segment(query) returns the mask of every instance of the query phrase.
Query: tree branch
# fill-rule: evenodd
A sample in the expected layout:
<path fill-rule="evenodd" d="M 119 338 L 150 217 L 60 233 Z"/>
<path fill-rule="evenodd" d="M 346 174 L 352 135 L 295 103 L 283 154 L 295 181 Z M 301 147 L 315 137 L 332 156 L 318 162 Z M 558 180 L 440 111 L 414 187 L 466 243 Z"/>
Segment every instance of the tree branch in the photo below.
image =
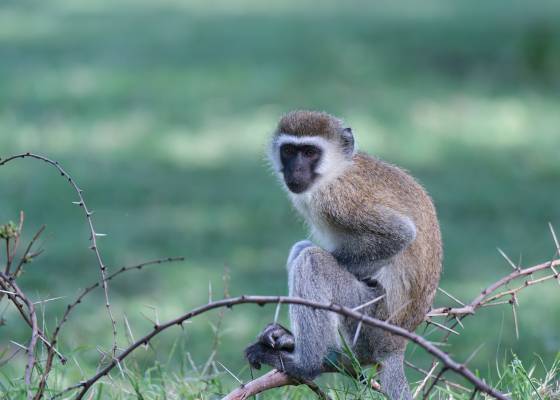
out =
<path fill-rule="evenodd" d="M 25 312 L 23 305 L 18 301 L 16 295 L 9 291 L 9 281 L 5 284 L 0 280 L 0 286 L 6 293 L 1 294 L 7 294 L 8 298 L 14 305 L 20 314 L 23 320 L 28 324 L 30 328 L 33 328 L 33 324 L 31 319 L 29 317 Z M 55 347 L 49 342 L 42 330 L 38 327 L 38 335 L 42 342 L 46 345 L 48 349 L 52 349 L 57 355 L 62 363 L 63 365 L 67 361 L 65 357 L 57 351 Z"/>
<path fill-rule="evenodd" d="M 555 270 L 555 266 L 560 266 L 560 259 L 558 259 L 523 269 L 517 269 L 486 288 L 475 298 L 468 304 L 462 307 L 451 308 L 449 307 L 444 307 L 433 309 L 427 314 L 428 317 L 447 316 L 459 316 L 472 315 L 477 309 L 495 304 L 493 302 L 505 296 L 510 296 L 517 293 L 524 288 L 543 281 L 553 279 L 560 279 L 560 273 Z M 554 272 L 539 279 L 525 281 L 523 285 L 513 289 L 494 294 L 499 288 L 521 277 L 530 276 L 534 273 L 549 269 Z"/>
<path fill-rule="evenodd" d="M 0 271 L 0 278 L 7 284 L 12 287 L 16 297 L 18 297 L 24 302 L 28 309 L 29 315 L 29 319 L 31 322 L 32 332 L 30 340 L 27 348 L 28 360 L 25 371 L 25 381 L 27 389 L 27 396 L 28 400 L 32 399 L 33 395 L 31 383 L 32 372 L 35 365 L 35 351 L 38 335 L 38 324 L 35 310 L 33 302 L 28 299 L 11 277 Z"/>
<path fill-rule="evenodd" d="M 214 309 L 249 303 L 261 305 L 273 303 L 280 303 L 298 305 L 334 312 L 341 315 L 359 320 L 364 324 L 382 329 L 394 334 L 405 338 L 417 344 L 442 362 L 444 369 L 453 371 L 472 383 L 476 389 L 500 400 L 508 400 L 504 394 L 492 388 L 476 376 L 462 364 L 455 361 L 448 355 L 422 337 L 405 329 L 355 311 L 349 308 L 334 304 L 326 304 L 295 297 L 277 296 L 240 296 L 240 297 L 218 300 L 199 307 L 165 323 L 154 326 L 153 330 L 143 337 L 132 344 L 116 357 L 104 368 L 90 378 L 64 390 L 61 394 L 74 390 L 81 389 L 75 399 L 82 399 L 92 385 L 104 376 L 108 375 L 111 370 L 120 363 L 138 347 L 148 344 L 151 339 L 163 331 L 173 326 L 182 325 L 185 321 Z"/>
<path fill-rule="evenodd" d="M 272 370 L 266 374 L 247 383 L 234 390 L 221 400 L 243 400 L 267 390 L 278 387 L 304 384 L 308 386 L 312 391 L 316 393 L 319 398 L 325 400 L 330 400 L 330 397 L 325 393 L 312 381 L 300 382 L 277 370 Z"/>
<path fill-rule="evenodd" d="M 16 278 L 18 277 L 20 272 L 23 267 L 23 265 L 29 262 L 31 257 L 32 257 L 31 252 L 32 248 L 35 243 L 39 238 L 46 228 L 46 225 L 42 225 L 33 237 L 29 243 L 17 266 L 12 275 Z M 33 253 L 33 257 L 38 255 L 43 251 L 41 250 Z"/>
<path fill-rule="evenodd" d="M 116 322 L 113 316 L 109 300 L 109 290 L 106 278 L 106 266 L 103 261 L 102 257 L 97 244 L 97 237 L 104 236 L 95 230 L 92 217 L 93 213 L 87 206 L 83 196 L 83 191 L 59 163 L 44 156 L 28 152 L 19 154 L 0 160 L 0 167 L 9 162 L 19 158 L 23 159 L 27 157 L 43 161 L 57 169 L 61 175 L 66 178 L 77 194 L 79 199 L 75 204 L 83 208 L 90 232 L 90 240 L 91 244 L 90 248 L 95 254 L 100 269 L 101 277 L 101 282 L 104 290 L 105 298 L 105 306 L 110 319 L 113 333 L 113 341 L 112 354 L 115 355 L 117 348 L 117 339 Z"/>
<path fill-rule="evenodd" d="M 68 319 L 70 314 L 83 299 L 85 297 L 96 288 L 100 286 L 100 282 L 96 282 L 85 289 L 83 291 L 73 302 L 68 305 L 61 319 L 54 330 L 51 340 L 52 347 L 56 344 L 58 340 L 58 336 L 63 325 Z M 152 260 L 131 266 L 121 268 L 107 277 L 107 281 L 108 281 L 125 272 L 132 270 L 139 270 L 146 266 L 179 261 L 183 261 L 185 257 L 168 257 L 168 258 Z M 46 361 L 34 399 L 34 400 L 38 400 L 42 398 L 46 385 L 48 377 L 52 368 L 53 361 L 55 354 L 53 347 L 48 352 Z"/>

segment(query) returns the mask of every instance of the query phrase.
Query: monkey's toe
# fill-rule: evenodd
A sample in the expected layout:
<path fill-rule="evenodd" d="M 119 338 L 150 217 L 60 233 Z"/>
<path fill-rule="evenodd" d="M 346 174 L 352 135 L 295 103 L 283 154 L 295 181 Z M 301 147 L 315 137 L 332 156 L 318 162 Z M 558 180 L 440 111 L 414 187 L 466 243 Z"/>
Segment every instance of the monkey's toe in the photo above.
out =
<path fill-rule="evenodd" d="M 293 352 L 295 345 L 294 337 L 290 334 L 283 334 L 283 335 L 277 338 L 275 344 L 275 349 L 281 350 L 289 352 Z"/>
<path fill-rule="evenodd" d="M 278 324 L 272 323 L 267 325 L 263 331 L 259 334 L 258 338 L 258 342 L 263 344 L 273 349 L 278 350 L 282 350 L 290 352 L 294 350 L 294 345 L 295 343 L 293 335 L 290 331 Z"/>
<path fill-rule="evenodd" d="M 262 357 L 262 345 L 259 343 L 254 343 L 246 348 L 244 352 L 247 360 L 252 367 L 258 370 L 261 368 L 261 363 L 260 361 Z"/>
<path fill-rule="evenodd" d="M 245 349 L 245 356 L 252 367 L 256 369 L 260 369 L 263 363 L 280 371 L 287 372 L 295 377 L 299 376 L 298 374 L 289 372 L 294 369 L 293 366 L 293 354 L 286 351 L 282 351 L 274 349 L 262 343 L 258 342 L 251 345 Z"/>

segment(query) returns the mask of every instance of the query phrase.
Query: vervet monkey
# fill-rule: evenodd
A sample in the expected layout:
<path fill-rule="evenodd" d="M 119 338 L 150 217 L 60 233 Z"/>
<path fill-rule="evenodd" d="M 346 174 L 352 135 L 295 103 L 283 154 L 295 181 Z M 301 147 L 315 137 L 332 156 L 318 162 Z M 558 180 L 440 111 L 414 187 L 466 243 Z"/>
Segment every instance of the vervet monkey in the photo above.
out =
<path fill-rule="evenodd" d="M 306 221 L 317 244 L 306 240 L 296 243 L 291 249 L 287 263 L 290 296 L 355 308 L 381 296 L 381 300 L 360 309 L 366 314 L 392 323 L 412 331 L 422 322 L 431 305 L 440 277 L 442 258 L 441 236 L 437 216 L 431 199 L 420 185 L 402 169 L 356 150 L 353 133 L 341 120 L 323 112 L 307 111 L 293 111 L 282 117 L 273 135 L 269 150 L 269 157 L 293 204 Z M 251 365 L 259 369 L 262 362 L 299 379 L 312 379 L 324 372 L 333 372 L 342 366 L 349 369 L 349 359 L 344 355 L 343 344 L 347 342 L 361 364 L 379 364 L 381 390 L 393 400 L 408 400 L 412 398 L 404 372 L 403 361 L 407 340 L 377 328 L 363 326 L 356 336 L 358 321 L 329 312 L 316 310 L 300 305 L 291 305 L 290 310 L 291 332 L 278 324 L 269 324 L 259 336 L 257 342 L 247 348 L 245 354 Z"/>

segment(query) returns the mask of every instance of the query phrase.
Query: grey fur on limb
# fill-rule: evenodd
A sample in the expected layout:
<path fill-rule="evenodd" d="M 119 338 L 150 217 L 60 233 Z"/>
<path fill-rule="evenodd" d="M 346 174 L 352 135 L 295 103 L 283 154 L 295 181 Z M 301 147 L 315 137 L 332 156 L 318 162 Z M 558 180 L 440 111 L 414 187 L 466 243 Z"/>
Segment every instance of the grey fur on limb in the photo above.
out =
<path fill-rule="evenodd" d="M 258 337 L 256 342 L 245 349 L 246 357 L 252 367 L 259 369 L 262 364 L 266 364 L 299 380 L 311 381 L 324 372 L 337 372 L 341 368 L 348 371 L 354 370 L 349 360 L 341 355 L 344 350 L 341 341 L 349 343 L 353 334 L 352 349 L 358 361 L 363 365 L 380 364 L 380 383 L 384 393 L 392 400 L 413 400 L 403 369 L 403 352 L 406 341 L 401 337 L 394 337 L 383 330 L 365 326 L 361 330 L 363 323 L 353 318 L 340 318 L 333 313 L 291 304 L 290 309 L 291 331 L 277 324 L 269 324 Z M 339 264 L 332 254 L 306 241 L 297 243 L 291 251 L 288 264 L 289 296 L 321 303 L 338 304 L 354 309 L 370 302 L 371 298 L 378 298 L 385 290 L 368 286 Z M 360 312 L 364 314 L 380 319 L 379 315 L 384 315 L 386 311 L 383 305 L 380 311 L 375 303 Z"/>

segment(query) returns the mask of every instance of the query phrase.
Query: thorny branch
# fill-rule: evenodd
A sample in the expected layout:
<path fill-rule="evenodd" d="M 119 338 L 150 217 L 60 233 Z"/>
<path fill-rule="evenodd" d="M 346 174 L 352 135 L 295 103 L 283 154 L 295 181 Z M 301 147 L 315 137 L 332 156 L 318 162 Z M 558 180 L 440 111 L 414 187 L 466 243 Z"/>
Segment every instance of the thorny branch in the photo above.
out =
<path fill-rule="evenodd" d="M 340 315 L 362 321 L 363 324 L 382 329 L 394 334 L 405 338 L 415 343 L 440 360 L 446 370 L 450 370 L 462 376 L 473 384 L 476 389 L 500 400 L 507 400 L 506 396 L 488 385 L 474 374 L 464 365 L 453 360 L 450 356 L 422 337 L 405 329 L 377 319 L 336 304 L 324 304 L 300 298 L 283 296 L 242 296 L 210 302 L 165 323 L 154 326 L 153 330 L 125 349 L 106 366 L 90 378 L 66 389 L 63 393 L 74 390 L 79 390 L 75 400 L 81 399 L 98 380 L 105 376 L 137 348 L 143 345 L 147 345 L 151 339 L 163 331 L 174 326 L 181 326 L 185 321 L 214 309 L 225 307 L 230 308 L 235 305 L 252 303 L 260 305 L 281 303 L 299 305 L 319 310 L 331 311 Z"/>
<path fill-rule="evenodd" d="M 25 371 L 25 381 L 28 392 L 27 398 L 32 399 L 33 395 L 31 381 L 33 369 L 35 365 L 35 351 L 38 335 L 38 325 L 37 318 L 33 302 L 29 300 L 16 283 L 11 277 L 3 272 L 0 272 L 0 278 L 3 282 L 2 287 L 11 287 L 16 297 L 20 299 L 27 307 L 29 315 L 29 319 L 31 322 L 32 331 L 31 338 L 27 347 L 28 360 Z"/>
<path fill-rule="evenodd" d="M 486 288 L 467 305 L 464 304 L 453 296 L 441 289 L 440 290 L 449 297 L 463 306 L 461 307 L 444 307 L 433 309 L 426 315 L 429 322 L 432 317 L 446 316 L 447 317 L 454 317 L 458 323 L 465 316 L 474 314 L 477 309 L 485 307 L 494 306 L 502 304 L 511 304 L 514 308 L 517 302 L 517 294 L 522 290 L 527 287 L 553 279 L 557 280 L 560 285 L 560 272 L 556 269 L 560 264 L 560 256 L 560 244 L 553 226 L 549 222 L 549 227 L 555 246 L 556 251 L 552 258 L 549 262 L 543 263 L 524 269 L 514 264 L 506 254 L 501 249 L 497 249 L 514 271 L 495 282 Z M 522 284 L 512 289 L 508 289 L 495 293 L 501 288 L 518 279 L 524 277 L 529 277 Z M 533 275 L 541 271 L 546 271 L 550 270 L 549 274 L 536 279 L 532 278 Z M 505 297 L 510 297 L 505 301 L 499 301 Z"/>
<path fill-rule="evenodd" d="M 16 279 L 18 277 L 24 265 L 25 264 L 30 262 L 34 258 L 40 255 L 44 250 L 39 250 L 35 252 L 31 252 L 34 245 L 44 231 L 46 227 L 45 225 L 42 225 L 33 237 L 29 243 L 14 272 L 13 275 Z M 19 231 L 21 232 L 22 227 L 20 224 Z"/>
<path fill-rule="evenodd" d="M 2 281 L 0 281 L 0 286 L 7 295 L 11 302 L 13 303 L 25 322 L 29 325 L 30 329 L 34 327 L 32 321 L 26 313 L 23 306 L 17 299 L 14 292 L 10 291 L 8 285 L 4 285 Z M 40 340 L 46 345 L 48 349 L 52 349 L 56 353 L 60 360 L 62 364 L 66 364 L 66 358 L 56 350 L 56 349 L 48 340 L 42 330 L 38 327 L 38 335 Z"/>
<path fill-rule="evenodd" d="M 113 337 L 113 342 L 112 351 L 113 357 L 116 353 L 117 347 L 117 334 L 116 323 L 111 308 L 109 298 L 109 290 L 106 277 L 106 266 L 103 261 L 97 242 L 97 237 L 104 236 L 104 234 L 99 233 L 95 230 L 92 217 L 93 213 L 88 207 L 83 196 L 83 191 L 69 174 L 62 167 L 59 162 L 50 159 L 44 156 L 28 152 L 8 157 L 0 160 L 0 167 L 13 160 L 21 158 L 22 159 L 27 157 L 43 161 L 55 167 L 63 177 L 65 177 L 78 195 L 79 201 L 72 203 L 83 208 L 87 221 L 90 233 L 90 240 L 91 244 L 90 249 L 95 253 L 98 265 L 100 269 L 101 277 L 101 282 L 103 287 L 105 298 L 105 306 L 111 322 Z"/>
<path fill-rule="evenodd" d="M 29 263 L 35 257 L 41 254 L 42 250 L 31 253 L 33 246 L 46 227 L 43 225 L 35 234 L 23 254 L 14 272 L 10 274 L 8 266 L 12 263 L 7 263 L 4 274 L 14 281 L 19 275 L 24 264 Z M 10 283 L 0 281 L 0 286 L 3 290 L 0 294 L 0 301 L 5 294 L 8 298 L 12 302 L 20 314 L 23 320 L 28 324 L 30 328 L 33 328 L 33 322 L 29 315 L 25 312 L 24 305 L 20 303 L 15 293 L 9 290 Z M 23 227 L 24 213 L 20 211 L 20 222 L 18 227 L 12 232 L 7 232 L 10 228 L 10 224 L 6 225 L 2 227 L 4 231 L 1 236 L 7 236 L 3 239 L 8 243 L 11 236 L 18 238 L 11 250 L 12 254 L 8 259 L 14 260 Z M 43 343 L 59 357 L 60 361 L 64 364 L 66 360 L 54 347 L 48 340 L 41 329 L 37 326 L 38 337 Z"/>
<path fill-rule="evenodd" d="M 25 264 L 29 263 L 34 258 L 41 254 L 42 250 L 32 252 L 34 245 L 44 231 L 45 225 L 40 228 L 29 243 L 14 271 L 10 271 L 15 257 L 23 226 L 24 218 L 23 212 L 20 213 L 20 222 L 17 228 L 11 223 L 5 226 L 7 230 L 6 235 L 1 237 L 6 241 L 6 265 L 0 279 L 0 300 L 5 294 L 15 306 L 25 322 L 32 328 L 32 338 L 27 351 L 29 359 L 26 370 L 26 385 L 28 389 L 28 398 L 42 399 L 54 358 L 58 356 L 63 364 L 67 361 L 56 349 L 57 339 L 63 325 L 67 320 L 70 314 L 86 295 L 96 288 L 102 286 L 104 290 L 106 308 L 111 322 L 113 334 L 113 345 L 111 355 L 114 359 L 117 349 L 117 340 L 116 323 L 111 310 L 107 282 L 121 273 L 135 269 L 141 269 L 145 266 L 183 260 L 183 257 L 169 258 L 149 261 L 129 267 L 123 267 L 107 277 L 107 271 L 97 244 L 97 237 L 106 236 L 95 231 L 92 218 L 93 212 L 87 206 L 83 196 L 83 191 L 58 162 L 43 156 L 30 153 L 24 153 L 0 160 L 0 167 L 13 160 L 27 157 L 41 160 L 56 168 L 62 176 L 66 178 L 78 195 L 79 200 L 72 203 L 83 208 L 90 232 L 90 249 L 94 251 L 101 274 L 101 282 L 97 282 L 83 290 L 76 300 L 68 305 L 61 319 L 55 328 L 50 342 L 38 326 L 34 305 L 15 284 L 15 280 L 20 274 Z M 31 376 L 36 362 L 34 352 L 38 336 L 47 346 L 47 357 L 41 369 L 41 377 L 34 397 L 31 391 Z M 24 303 L 29 311 L 29 315 L 25 312 Z"/>
<path fill-rule="evenodd" d="M 52 335 L 52 346 L 56 345 L 60 331 L 65 322 L 67 321 L 70 314 L 83 299 L 85 297 L 96 288 L 100 286 L 100 282 L 96 282 L 83 290 L 81 294 L 71 303 L 67 307 L 61 319 L 57 325 Z M 107 281 L 108 281 L 125 272 L 133 270 L 139 270 L 146 266 L 178 261 L 183 261 L 185 257 L 169 257 L 169 258 L 153 260 L 141 263 L 133 266 L 123 267 L 107 277 Z M 38 400 L 41 399 L 45 389 L 48 377 L 52 367 L 54 356 L 54 351 L 49 351 L 47 357 L 44 368 L 34 400 Z"/>
<path fill-rule="evenodd" d="M 6 265 L 4 270 L 5 274 L 9 275 L 11 266 L 16 254 L 19 243 L 20 238 L 20 234 L 24 221 L 25 217 L 23 212 L 20 212 L 20 219 L 18 228 L 16 228 L 13 235 L 7 235 L 6 240 L 5 238 L 6 244 Z M 13 236 L 14 241 L 12 247 L 10 247 L 10 240 Z"/>
<path fill-rule="evenodd" d="M 474 315 L 477 309 L 505 304 L 510 304 L 512 308 L 516 337 L 519 337 L 518 318 L 516 308 L 518 304 L 518 295 L 520 291 L 530 286 L 554 279 L 560 284 L 560 273 L 556 268 L 560 263 L 560 244 L 552 225 L 549 222 L 549 227 L 555 246 L 555 253 L 550 261 L 530 267 L 524 269 L 512 262 L 510 258 L 499 248 L 498 251 L 514 271 L 487 287 L 469 303 L 465 304 L 441 288 L 439 290 L 462 307 L 442 307 L 433 309 L 426 315 L 425 322 L 447 332 L 442 340 L 446 343 L 451 333 L 460 334 L 454 329 L 458 326 L 463 326 L 462 319 L 470 315 Z M 446 317 L 451 326 L 438 323 L 433 320 L 434 317 Z M 526 278 L 522 283 L 513 288 L 508 288 L 509 284 L 522 278 Z M 549 271 L 549 273 L 538 278 L 533 278 L 533 274 Z M 434 381 L 432 386 L 436 385 L 442 379 L 440 374 Z M 476 390 L 472 393 L 472 398 L 476 397 Z"/>
<path fill-rule="evenodd" d="M 506 296 L 514 296 L 523 289 L 529 286 L 549 280 L 560 278 L 560 273 L 555 271 L 555 267 L 560 266 L 560 259 L 558 259 L 523 269 L 517 269 L 486 288 L 474 299 L 468 304 L 462 307 L 458 307 L 454 308 L 446 307 L 437 308 L 430 311 L 427 316 L 429 317 L 446 316 L 460 317 L 474 314 L 477 309 L 490 306 L 496 305 L 496 301 Z M 519 286 L 513 289 L 509 289 L 495 294 L 498 289 L 519 278 L 530 276 L 537 272 L 541 271 L 551 269 L 553 273 L 537 279 L 530 279 L 526 280 Z"/>
<path fill-rule="evenodd" d="M 28 397 L 37 400 L 42 399 L 55 356 L 59 358 L 63 365 L 67 359 L 55 348 L 62 327 L 78 304 L 91 292 L 96 288 L 101 286 L 100 282 L 96 282 L 83 290 L 73 302 L 68 305 L 62 317 L 56 326 L 51 336 L 50 341 L 38 326 L 34 303 L 26 297 L 15 281 L 23 269 L 23 265 L 29 262 L 42 251 L 32 252 L 33 246 L 46 227 L 42 226 L 32 239 L 24 252 L 16 269 L 11 273 L 0 272 L 0 294 L 6 295 L 16 308 L 24 320 L 32 329 L 32 339 L 27 348 L 28 360 L 25 377 L 26 385 L 29 389 Z M 34 394 L 31 390 L 31 376 L 33 368 L 36 364 L 35 355 L 35 350 L 37 338 L 44 342 L 47 348 L 47 356 L 41 367 L 39 383 Z M 152 260 L 131 266 L 123 267 L 114 272 L 105 279 L 109 281 L 121 274 L 133 270 L 139 270 L 147 266 L 184 260 L 184 257 L 168 257 L 168 258 Z M 15 225 L 11 224 L 0 226 L 0 237 L 7 242 L 12 238 L 21 236 L 23 225 L 24 214 L 20 213 L 20 226 L 14 229 Z M 17 245 L 10 248 L 11 254 L 9 260 L 14 261 Z"/>
<path fill-rule="evenodd" d="M 330 400 L 330 397 L 319 388 L 314 382 L 310 381 L 300 382 L 277 370 L 272 370 L 266 374 L 243 385 L 242 385 L 227 395 L 221 400 L 243 400 L 267 390 L 277 387 L 292 385 L 306 384 L 312 391 L 316 393 L 319 398 L 323 400 Z"/>
<path fill-rule="evenodd" d="M 405 365 L 419 372 L 425 376 L 425 378 L 428 378 L 435 377 L 435 375 L 433 375 L 433 370 L 429 371 L 428 371 L 417 366 L 407 361 L 405 361 Z M 460 390 L 468 393 L 469 389 L 459 384 L 443 379 L 441 379 L 445 384 Z M 434 366 L 438 365 L 434 362 Z"/>

